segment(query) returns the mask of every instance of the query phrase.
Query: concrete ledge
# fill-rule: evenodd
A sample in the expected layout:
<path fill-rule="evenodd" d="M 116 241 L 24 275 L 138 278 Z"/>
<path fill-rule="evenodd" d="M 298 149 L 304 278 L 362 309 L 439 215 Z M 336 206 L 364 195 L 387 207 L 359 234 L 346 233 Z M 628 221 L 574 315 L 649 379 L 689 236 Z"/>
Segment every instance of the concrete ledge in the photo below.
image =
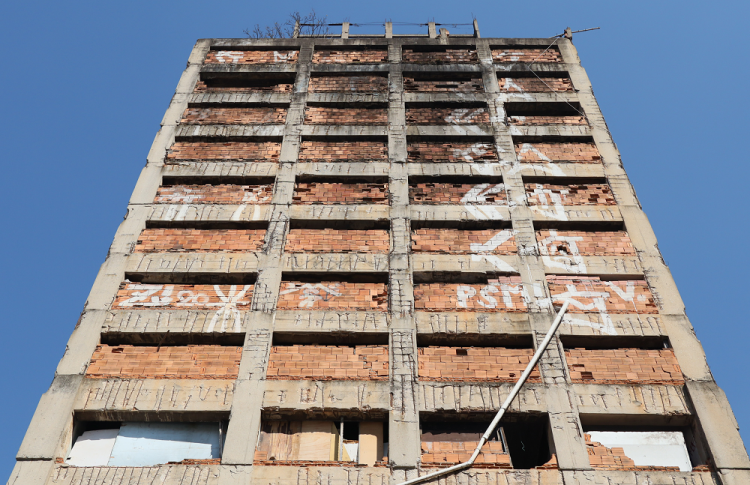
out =
<path fill-rule="evenodd" d="M 449 102 L 453 103 L 457 102 L 468 103 L 486 103 L 488 98 L 487 94 L 478 92 L 476 93 L 450 92 L 443 93 L 441 92 L 412 92 L 403 94 L 406 103 L 432 103 Z"/>
<path fill-rule="evenodd" d="M 329 176 L 381 176 L 387 177 L 390 170 L 390 164 L 386 162 L 376 162 L 371 162 L 300 162 L 296 164 L 297 172 L 298 175 Z"/>
<path fill-rule="evenodd" d="M 205 333 L 211 331 L 214 335 L 233 334 L 244 334 L 247 329 L 252 327 L 252 312 L 241 311 L 241 326 L 237 329 L 232 326 L 222 329 L 221 322 L 215 324 L 215 328 L 211 329 L 211 323 L 216 311 L 210 310 L 112 310 L 107 312 L 102 329 L 102 333 L 164 333 L 168 332 L 172 334 L 193 333 Z"/>
<path fill-rule="evenodd" d="M 481 382 L 468 383 L 464 382 L 442 382 L 420 381 L 417 389 L 420 396 L 419 402 L 423 403 L 420 412 L 496 412 L 508 396 L 515 383 Z M 547 412 L 547 405 L 543 385 L 536 383 L 527 383 L 521 390 L 509 408 L 509 412 Z"/>
<path fill-rule="evenodd" d="M 56 465 L 47 485 L 88 485 L 96 483 L 96 485 L 150 485 L 154 484 L 165 485 L 183 485 L 188 483 L 192 485 L 238 485 L 242 483 L 250 483 L 248 476 L 244 482 L 230 481 L 231 476 L 241 474 L 241 468 L 247 468 L 249 473 L 250 467 L 244 467 L 213 465 L 165 465 L 150 467 L 69 467 L 65 465 Z"/>
<path fill-rule="evenodd" d="M 274 330 L 278 332 L 324 332 L 343 333 L 356 332 L 379 333 L 388 331 L 388 314 L 384 312 L 347 312 L 325 311 L 287 311 L 281 310 L 276 312 Z"/>
<path fill-rule="evenodd" d="M 263 162 L 247 162 L 237 161 L 233 162 L 216 160 L 217 161 L 188 161 L 172 162 L 163 166 L 162 172 L 162 176 L 179 177 L 265 177 L 275 177 L 279 167 L 279 163 Z"/>
<path fill-rule="evenodd" d="M 301 133 L 303 137 L 308 136 L 315 136 L 324 137 L 329 136 L 346 137 L 373 136 L 385 138 L 387 135 L 387 127 L 384 125 L 303 125 L 301 128 Z"/>
<path fill-rule="evenodd" d="M 313 219 L 348 220 L 388 220 L 390 213 L 390 207 L 386 205 L 328 205 L 319 204 L 315 205 L 292 205 L 289 211 L 289 215 L 290 219 L 301 219 L 306 220 Z"/>
<path fill-rule="evenodd" d="M 701 485 L 722 485 L 714 479 L 714 475 L 710 472 L 691 472 L 643 471 L 620 471 L 598 470 L 588 470 L 584 471 L 562 471 L 565 485 L 609 485 L 613 484 L 624 485 L 641 485 L 645 481 L 650 485 L 672 485 L 679 483 Z"/>
<path fill-rule="evenodd" d="M 175 139 L 182 141 L 189 141 L 190 138 L 246 138 L 251 137 L 274 138 L 282 138 L 284 131 L 284 125 L 242 125 L 236 124 L 232 125 L 186 124 L 181 124 L 176 128 Z"/>
<path fill-rule="evenodd" d="M 289 412 L 302 412 L 307 416 L 314 417 L 318 412 L 337 411 L 352 411 L 360 413 L 364 410 L 386 415 L 390 407 L 390 385 L 388 380 L 378 381 L 330 380 L 319 381 L 305 380 L 267 380 L 263 400 L 264 413 L 271 414 Z"/>
<path fill-rule="evenodd" d="M 659 415 L 673 417 L 680 415 L 687 416 L 691 415 L 690 405 L 684 387 L 679 385 L 636 385 L 614 384 L 573 384 L 574 394 L 578 408 L 580 414 L 599 415 L 603 417 L 615 415 Z"/>
<path fill-rule="evenodd" d="M 618 206 L 564 206 L 562 211 L 552 206 L 529 206 L 533 216 L 533 221 L 556 221 L 593 222 L 619 222 L 623 220 Z"/>
<path fill-rule="evenodd" d="M 643 269 L 637 256 L 581 256 L 577 258 L 581 262 L 577 263 L 571 257 L 561 256 L 540 256 L 545 269 L 545 274 L 576 274 L 599 275 L 638 276 L 643 276 Z"/>
<path fill-rule="evenodd" d="M 219 73 L 252 73 L 263 72 L 286 73 L 296 73 L 298 64 L 297 63 L 261 64 L 233 64 L 211 63 L 209 64 L 203 64 L 200 71 L 202 74 Z"/>
<path fill-rule="evenodd" d="M 136 253 L 129 255 L 125 271 L 129 273 L 147 273 L 164 274 L 177 273 L 181 274 L 236 273 L 254 273 L 258 271 L 259 254 L 255 252 L 232 253 L 228 252 L 168 252 L 164 253 Z"/>
<path fill-rule="evenodd" d="M 520 261 L 517 255 L 493 255 L 465 254 L 414 253 L 412 256 L 412 265 L 413 271 L 438 271 L 461 272 L 490 272 L 517 273 L 520 266 Z"/>
<path fill-rule="evenodd" d="M 424 312 L 418 311 L 414 313 L 417 334 L 444 334 L 449 335 L 472 334 L 486 335 L 505 334 L 531 334 L 531 330 L 528 313 L 478 312 Z"/>
<path fill-rule="evenodd" d="M 560 335 L 593 336 L 617 335 L 622 336 L 663 336 L 667 335 L 662 316 L 655 314 L 608 314 L 606 318 L 596 313 L 589 314 L 573 313 L 567 313 L 559 330 Z"/>
<path fill-rule="evenodd" d="M 353 75 L 365 75 L 369 73 L 388 73 L 390 69 L 390 65 L 386 63 L 378 64 L 367 64 L 364 63 L 360 64 L 310 64 L 310 73 L 349 73 Z"/>
<path fill-rule="evenodd" d="M 253 104 L 257 103 L 289 105 L 291 100 L 291 94 L 273 93 L 240 93 L 227 92 L 223 93 L 194 93 L 188 96 L 188 106 L 207 104 Z"/>
<path fill-rule="evenodd" d="M 510 220 L 510 211 L 507 206 L 495 205 L 472 205 L 468 210 L 466 206 L 458 205 L 410 205 L 410 216 L 412 220 L 424 221 L 428 220 L 443 221 L 449 220 L 456 221 Z"/>
<path fill-rule="evenodd" d="M 334 93 L 308 93 L 307 98 L 307 103 L 378 103 L 388 104 L 388 93 L 368 93 L 346 92 L 336 92 Z"/>
<path fill-rule="evenodd" d="M 322 484 L 339 485 L 388 485 L 391 473 L 388 467 L 313 467 L 281 466 L 253 466 L 252 485 L 318 485 Z"/>
<path fill-rule="evenodd" d="M 491 125 L 486 124 L 480 125 L 467 125 L 446 124 L 442 125 L 408 125 L 406 131 L 408 137 L 416 137 L 420 136 L 427 137 L 461 137 L 472 136 L 491 137 L 494 133 Z"/>
<path fill-rule="evenodd" d="M 509 125 L 509 131 L 512 136 L 533 136 L 537 137 L 541 136 L 550 137 L 590 137 L 591 134 L 589 126 L 573 125 L 567 125 L 559 124 L 557 125 L 539 125 L 523 126 Z"/>
<path fill-rule="evenodd" d="M 283 255 L 282 264 L 282 271 L 320 272 L 334 271 L 349 272 L 387 272 L 389 267 L 389 259 L 387 254 L 347 253 L 331 253 L 321 254 L 305 253 L 296 253 L 290 254 L 288 253 Z"/>
<path fill-rule="evenodd" d="M 261 221 L 269 221 L 273 208 L 269 205 L 251 205 L 247 204 L 239 205 L 195 204 L 154 204 L 149 207 L 147 220 L 162 222 L 192 222 L 231 221 L 238 222 Z"/>

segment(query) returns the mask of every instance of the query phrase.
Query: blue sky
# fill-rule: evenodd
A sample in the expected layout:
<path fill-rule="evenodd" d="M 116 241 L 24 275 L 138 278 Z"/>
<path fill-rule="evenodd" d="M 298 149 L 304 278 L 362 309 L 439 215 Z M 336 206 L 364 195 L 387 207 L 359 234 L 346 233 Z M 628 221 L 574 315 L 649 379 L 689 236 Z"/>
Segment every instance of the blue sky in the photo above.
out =
<path fill-rule="evenodd" d="M 242 37 L 245 28 L 285 20 L 290 11 L 315 9 L 333 22 L 420 22 L 467 23 L 476 15 L 483 37 L 549 37 L 569 26 L 575 30 L 599 26 L 602 30 L 575 35 L 574 41 L 640 200 L 655 229 L 664 256 L 673 273 L 717 382 L 727 393 L 746 440 L 750 438 L 750 379 L 745 371 L 748 310 L 738 304 L 747 300 L 748 251 L 741 244 L 749 238 L 747 219 L 739 209 L 747 202 L 739 182 L 748 179 L 748 156 L 741 132 L 748 127 L 748 51 L 745 32 L 750 6 L 747 2 L 650 1 L 484 2 L 429 1 L 321 2 L 162 1 L 158 2 L 3 2 L 0 12 L 6 59 L 0 82 L 5 208 L 1 213 L 5 275 L 0 284 L 3 313 L 3 338 L 0 342 L 0 377 L 5 397 L 0 403 L 4 437 L 0 444 L 0 478 L 9 476 L 15 455 L 41 394 L 46 390 L 117 227 L 125 213 L 127 201 L 196 38 Z M 417 26 L 397 28 L 397 33 L 416 32 Z"/>

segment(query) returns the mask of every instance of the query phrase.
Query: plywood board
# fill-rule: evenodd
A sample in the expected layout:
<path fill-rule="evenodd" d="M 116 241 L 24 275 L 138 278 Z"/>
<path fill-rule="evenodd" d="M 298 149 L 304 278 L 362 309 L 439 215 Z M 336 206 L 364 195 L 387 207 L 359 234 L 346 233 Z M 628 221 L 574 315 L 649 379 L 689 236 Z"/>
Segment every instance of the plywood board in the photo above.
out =
<path fill-rule="evenodd" d="M 299 439 L 299 452 L 296 459 L 301 460 L 326 461 L 330 459 L 331 441 L 333 440 L 332 425 L 331 421 L 302 421 Z"/>
<path fill-rule="evenodd" d="M 383 457 L 383 429 L 384 423 L 380 422 L 359 422 L 359 463 L 372 466 Z"/>

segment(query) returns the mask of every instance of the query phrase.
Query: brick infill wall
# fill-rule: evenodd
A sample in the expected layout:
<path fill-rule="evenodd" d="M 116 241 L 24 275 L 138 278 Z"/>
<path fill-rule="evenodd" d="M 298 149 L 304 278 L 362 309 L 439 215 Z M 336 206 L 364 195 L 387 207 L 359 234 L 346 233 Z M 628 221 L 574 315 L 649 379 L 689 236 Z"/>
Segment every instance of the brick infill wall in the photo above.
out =
<path fill-rule="evenodd" d="M 313 93 L 334 92 L 388 92 L 388 78 L 383 76 L 314 76 L 309 79 L 308 91 Z"/>
<path fill-rule="evenodd" d="M 553 124 L 574 125 L 588 126 L 588 123 L 584 116 L 539 116 L 531 115 L 529 116 L 508 116 L 508 123 L 520 126 L 543 125 Z"/>
<path fill-rule="evenodd" d="M 541 230 L 536 232 L 536 236 L 542 255 L 552 256 L 565 255 L 601 256 L 635 256 L 636 252 L 626 231 L 574 231 L 552 230 Z"/>
<path fill-rule="evenodd" d="M 237 252 L 258 251 L 262 248 L 266 231 L 260 230 L 172 229 L 145 229 L 141 232 L 133 252 L 137 253 L 186 251 L 205 252 Z"/>
<path fill-rule="evenodd" d="M 198 124 L 285 124 L 287 108 L 263 107 L 244 107 L 238 108 L 216 107 L 209 107 L 205 108 L 190 108 L 186 109 L 179 123 Z"/>
<path fill-rule="evenodd" d="M 484 92 L 483 79 L 480 77 L 468 79 L 423 80 L 412 77 L 404 76 L 404 86 L 405 92 L 452 92 L 475 93 L 480 93 Z"/>
<path fill-rule="evenodd" d="M 624 449 L 620 447 L 609 448 L 598 442 L 593 442 L 590 435 L 586 433 L 584 435 L 587 447 L 590 464 L 594 469 L 601 470 L 609 470 L 613 471 L 622 470 L 665 471 L 679 472 L 679 467 L 645 466 L 636 466 L 633 460 L 625 455 Z"/>
<path fill-rule="evenodd" d="M 491 229 L 479 230 L 468 230 L 441 228 L 425 228 L 412 231 L 411 240 L 411 247 L 413 252 L 433 252 L 451 254 L 463 254 L 479 252 L 497 254 L 517 254 L 516 240 L 510 231 L 500 231 Z M 492 243 L 494 238 L 500 243 L 496 246 Z"/>
<path fill-rule="evenodd" d="M 238 310 L 245 310 L 249 308 L 252 299 L 253 285 L 194 285 L 133 283 L 125 281 L 121 284 L 112 305 L 112 309 L 153 309 L 157 308 L 172 309 L 207 309 L 224 310 L 228 305 L 230 313 L 234 307 Z"/>
<path fill-rule="evenodd" d="M 175 379 L 235 379 L 238 373 L 242 350 L 240 346 L 197 345 L 181 346 L 141 346 L 123 345 L 119 346 L 97 345 L 86 372 L 86 377 L 93 378 Z"/>
<path fill-rule="evenodd" d="M 343 108 L 312 106 L 306 107 L 304 124 L 323 125 L 383 125 L 387 124 L 387 108 Z"/>
<path fill-rule="evenodd" d="M 287 235 L 285 251 L 289 252 L 336 253 L 362 252 L 367 253 L 388 253 L 390 245 L 389 234 L 387 230 L 341 230 L 340 229 L 291 229 Z"/>
<path fill-rule="evenodd" d="M 273 162 L 278 162 L 281 146 L 280 142 L 175 142 L 167 153 L 167 160 L 208 160 L 212 159 L 229 160 L 255 160 Z"/>
<path fill-rule="evenodd" d="M 599 277 L 567 276 L 558 276 L 548 275 L 546 279 L 553 302 L 561 303 L 566 300 L 570 300 L 569 313 L 583 313 L 600 312 L 624 314 L 655 314 L 659 311 L 646 281 L 640 280 L 616 281 L 602 281 Z"/>
<path fill-rule="evenodd" d="M 559 203 L 565 206 L 592 205 L 616 205 L 610 186 L 606 184 L 587 184 L 565 185 L 537 184 L 525 184 L 528 205 L 553 205 Z"/>
<path fill-rule="evenodd" d="M 492 49 L 492 55 L 493 61 L 501 63 L 517 62 L 530 63 L 559 63 L 563 61 L 560 53 L 556 48 L 551 48 L 547 49 L 543 48 L 507 47 L 506 48 Z"/>
<path fill-rule="evenodd" d="M 486 124 L 490 122 L 488 111 L 483 107 L 470 107 L 466 108 L 456 107 L 406 107 L 406 120 L 407 124 L 425 125 L 464 124 Z"/>
<path fill-rule="evenodd" d="M 205 61 L 206 64 L 218 63 L 223 64 L 275 64 L 296 63 L 298 59 L 299 50 L 280 50 L 276 51 L 270 50 L 210 50 L 207 55 Z"/>
<path fill-rule="evenodd" d="M 388 54 L 387 50 L 378 49 L 380 50 L 317 50 L 313 53 L 312 64 L 375 64 L 388 62 Z"/>
<path fill-rule="evenodd" d="M 504 92 L 569 92 L 574 90 L 570 78 L 552 77 L 542 77 L 541 79 L 534 77 L 526 77 L 504 78 L 500 77 L 498 80 L 500 90 Z"/>
<path fill-rule="evenodd" d="M 453 465 L 468 461 L 476 448 L 480 441 L 421 441 L 421 462 L 426 466 L 447 465 Z M 486 442 L 476 459 L 475 464 L 486 465 L 496 465 L 492 468 L 511 468 L 510 455 L 504 452 L 502 443 L 498 441 Z"/>
<path fill-rule="evenodd" d="M 519 162 L 525 162 L 558 161 L 572 161 L 586 163 L 601 163 L 601 157 L 594 143 L 563 142 L 555 143 L 543 143 L 516 143 L 515 147 Z"/>
<path fill-rule="evenodd" d="M 574 383 L 612 384 L 616 383 L 633 384 L 683 384 L 684 380 L 680 367 L 672 349 L 636 349 L 632 348 L 610 349 L 581 349 L 577 348 L 564 351 L 570 373 L 570 378 Z"/>
<path fill-rule="evenodd" d="M 495 148 L 491 143 L 449 142 L 410 142 L 407 146 L 409 162 L 475 162 L 497 161 L 498 159 Z"/>
<path fill-rule="evenodd" d="M 386 161 L 388 156 L 387 146 L 385 142 L 381 141 L 328 141 L 308 140 L 301 143 L 299 158 L 300 161 L 313 161 L 317 160 L 326 162 L 339 160 L 358 161 Z"/>
<path fill-rule="evenodd" d="M 271 350 L 266 379 L 285 380 L 314 379 L 319 380 L 387 380 L 389 373 L 388 366 L 389 362 L 388 347 L 383 345 L 335 346 L 331 345 L 292 345 L 288 346 L 273 346 Z"/>
<path fill-rule="evenodd" d="M 449 347 L 432 346 L 418 348 L 418 359 L 419 379 L 425 381 L 481 381 L 516 382 L 526 368 L 534 354 L 534 349 L 520 349 L 497 347 Z M 536 366 L 529 378 L 531 382 L 539 382 L 541 377 Z"/>
<path fill-rule="evenodd" d="M 295 184 L 295 190 L 292 203 L 299 204 L 372 204 L 385 205 L 389 204 L 388 195 L 388 184 L 384 183 L 379 184 L 371 183 L 299 183 Z"/>
<path fill-rule="evenodd" d="M 527 308 L 520 276 L 510 276 L 489 280 L 487 285 L 480 284 L 432 283 L 414 285 L 415 310 L 420 311 L 448 312 L 463 311 L 490 312 L 526 312 Z"/>
<path fill-rule="evenodd" d="M 270 204 L 273 194 L 273 185 L 241 185 L 227 184 L 225 185 L 180 185 L 162 186 L 158 188 L 154 203 L 183 204 L 243 204 L 247 203 L 260 204 Z"/>
<path fill-rule="evenodd" d="M 465 203 L 478 204 L 506 204 L 507 200 L 506 192 L 503 184 L 486 183 L 482 184 L 429 183 L 410 184 L 409 191 L 410 203 L 415 204 L 461 204 Z"/>
<path fill-rule="evenodd" d="M 197 81 L 195 86 L 194 93 L 206 93 L 223 92 L 246 93 L 291 93 L 294 85 L 290 83 L 279 82 L 275 84 L 251 86 L 239 86 L 209 85 L 202 81 Z"/>
<path fill-rule="evenodd" d="M 282 281 L 277 308 L 279 310 L 323 310 L 346 311 L 387 311 L 388 305 L 388 296 L 387 285 L 383 283 L 367 283 L 326 281 L 318 283 L 308 283 L 293 281 Z"/>
<path fill-rule="evenodd" d="M 478 62 L 478 58 L 475 50 L 471 49 L 447 49 L 432 51 L 415 50 L 404 47 L 402 54 L 402 63 L 409 63 L 436 64 L 473 63 Z"/>

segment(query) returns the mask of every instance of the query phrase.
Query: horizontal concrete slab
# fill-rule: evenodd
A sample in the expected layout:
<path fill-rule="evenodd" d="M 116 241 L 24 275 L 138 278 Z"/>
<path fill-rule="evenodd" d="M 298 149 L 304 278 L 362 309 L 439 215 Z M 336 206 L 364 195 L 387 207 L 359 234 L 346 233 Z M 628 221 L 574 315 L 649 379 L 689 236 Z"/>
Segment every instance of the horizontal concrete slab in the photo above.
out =
<path fill-rule="evenodd" d="M 508 130 L 512 136 L 526 136 L 530 137 L 534 136 L 557 137 L 590 137 L 591 131 L 588 126 L 574 125 L 565 125 L 559 124 L 557 125 L 543 125 L 521 126 L 511 125 Z"/>
<path fill-rule="evenodd" d="M 307 103 L 347 103 L 388 103 L 388 93 L 366 93 L 344 92 L 337 92 L 335 93 L 309 93 L 307 97 Z"/>
<path fill-rule="evenodd" d="M 415 314 L 415 322 L 418 334 L 447 334 L 451 335 L 470 334 L 530 334 L 531 330 L 528 313 L 480 312 L 417 312 Z"/>
<path fill-rule="evenodd" d="M 285 466 L 263 466 L 257 465 L 252 467 L 252 485 L 318 485 L 322 484 L 339 485 L 353 485 L 357 484 L 378 485 L 389 485 L 391 472 L 388 467 L 341 467 L 337 466 L 327 467 Z M 240 482 L 244 485 L 251 482 Z"/>
<path fill-rule="evenodd" d="M 451 254 L 417 253 L 412 254 L 412 265 L 413 271 L 439 271 L 462 272 L 487 272 L 518 273 L 520 266 L 520 261 L 517 255 Z"/>
<path fill-rule="evenodd" d="M 390 164 L 386 162 L 332 162 L 328 163 L 322 162 L 313 162 L 309 163 L 301 162 L 296 164 L 297 175 L 330 176 L 356 176 L 360 177 L 375 176 L 382 176 L 387 177 L 390 171 Z"/>
<path fill-rule="evenodd" d="M 235 64 L 209 63 L 201 66 L 201 73 L 256 73 L 260 72 L 283 73 L 293 73 L 297 71 L 297 63 L 259 64 Z"/>
<path fill-rule="evenodd" d="M 56 465 L 47 485 L 87 485 L 96 483 L 98 485 L 152 485 L 157 483 L 161 485 L 183 485 L 187 483 L 194 485 L 215 485 L 249 483 L 249 477 L 250 467 L 225 466 L 217 465 L 165 465 L 150 467 L 70 467 L 66 465 Z M 247 468 L 246 482 L 229 481 L 236 475 L 241 475 L 240 468 Z"/>
<path fill-rule="evenodd" d="M 492 205 L 473 205 L 469 206 L 455 205 L 411 205 L 410 208 L 411 219 L 422 221 L 470 221 L 493 220 L 510 220 L 510 212 L 508 206 Z"/>
<path fill-rule="evenodd" d="M 581 414 L 622 415 L 691 415 L 689 400 L 683 387 L 672 385 L 655 385 L 573 384 L 576 403 Z"/>
<path fill-rule="evenodd" d="M 643 269 L 637 256 L 580 256 L 575 258 L 566 256 L 541 256 L 541 260 L 544 265 L 546 274 L 579 274 L 602 275 L 634 276 L 643 275 Z"/>
<path fill-rule="evenodd" d="M 359 412 L 365 409 L 386 412 L 390 409 L 390 385 L 388 380 L 378 381 L 328 380 L 322 381 L 300 380 L 267 380 L 263 400 L 263 407 L 277 411 L 289 410 L 300 411 L 343 411 L 350 410 Z"/>
<path fill-rule="evenodd" d="M 189 95 L 188 100 L 189 105 L 210 104 L 253 104 L 257 103 L 289 105 L 291 98 L 291 94 L 285 93 L 264 93 L 260 92 L 256 93 L 196 93 Z"/>
<path fill-rule="evenodd" d="M 170 222 L 191 222 L 232 221 L 236 222 L 267 221 L 271 217 L 272 209 L 271 205 L 252 205 L 248 204 L 238 205 L 198 204 L 155 204 L 150 206 L 147 221 Z"/>
<path fill-rule="evenodd" d="M 388 314 L 384 312 L 348 312 L 326 311 L 282 311 L 276 311 L 274 330 L 280 332 L 365 332 L 388 332 Z"/>
<path fill-rule="evenodd" d="M 423 404 L 419 412 L 496 412 L 510 393 L 514 383 L 503 383 L 481 382 L 472 383 L 460 382 L 440 382 L 420 381 L 417 389 L 422 399 L 417 400 Z M 509 412 L 547 412 L 546 395 L 542 384 L 527 383 L 521 390 L 509 408 Z"/>
<path fill-rule="evenodd" d="M 343 220 L 385 220 L 389 219 L 390 211 L 390 207 L 386 205 L 329 205 L 318 204 L 314 205 L 292 205 L 289 211 L 290 219 L 320 219 Z"/>
<path fill-rule="evenodd" d="M 223 319 L 218 318 L 215 322 L 216 310 L 166 310 L 142 309 L 140 310 L 113 310 L 108 312 L 102 328 L 102 333 L 162 333 L 169 332 L 173 334 L 190 333 L 244 334 L 247 329 L 252 327 L 252 312 L 239 310 L 241 317 L 237 326 L 234 321 L 223 324 Z"/>
<path fill-rule="evenodd" d="M 618 222 L 622 221 L 622 216 L 617 206 L 529 206 L 534 221 L 552 221 L 593 222 Z"/>
<path fill-rule="evenodd" d="M 658 314 L 632 314 L 566 313 L 559 330 L 560 335 L 576 335 L 581 336 L 585 335 L 640 336 L 659 336 L 667 334 L 661 318 Z"/>
<path fill-rule="evenodd" d="M 329 271 L 352 272 L 387 272 L 389 265 L 389 259 L 387 254 L 347 253 L 335 253 L 337 254 L 325 253 L 316 254 L 310 253 L 304 253 L 288 254 L 283 255 L 282 264 L 283 271 L 302 271 L 314 272 Z"/>
<path fill-rule="evenodd" d="M 457 102 L 470 103 L 486 103 L 489 96 L 493 94 L 477 93 L 472 93 L 452 92 L 448 93 L 426 92 L 423 93 L 413 92 L 411 93 L 404 93 L 404 99 L 406 103 L 432 103 L 449 102 L 453 103 Z"/>
<path fill-rule="evenodd" d="M 136 253 L 129 255 L 126 267 L 126 273 L 178 273 L 182 274 L 233 273 L 253 273 L 258 271 L 259 254 L 255 252 L 234 253 L 230 252 L 189 252 L 185 253 L 175 252 L 165 253 Z"/>
<path fill-rule="evenodd" d="M 341 137 L 374 136 L 386 138 L 387 134 L 387 127 L 384 125 L 303 125 L 301 129 L 301 133 L 303 137 L 308 136 L 317 136 L 321 137 L 334 136 Z"/>
<path fill-rule="evenodd" d="M 493 136 L 494 132 L 491 126 L 486 124 L 482 125 L 466 125 L 447 124 L 443 125 L 415 125 L 407 126 L 407 136 L 442 137 L 467 136 L 474 136 L 489 137 Z"/>
<path fill-rule="evenodd" d="M 179 177 L 199 177 L 203 176 L 210 177 L 275 177 L 279 166 L 278 163 L 267 162 L 219 161 L 184 161 L 180 162 L 172 162 L 165 164 L 162 170 L 162 176 Z"/>
<path fill-rule="evenodd" d="M 251 137 L 274 138 L 279 138 L 283 137 L 284 131 L 284 125 L 219 125 L 197 124 L 183 124 L 177 127 L 175 135 L 176 139 L 181 140 L 186 140 L 192 138 L 246 138 Z"/>

